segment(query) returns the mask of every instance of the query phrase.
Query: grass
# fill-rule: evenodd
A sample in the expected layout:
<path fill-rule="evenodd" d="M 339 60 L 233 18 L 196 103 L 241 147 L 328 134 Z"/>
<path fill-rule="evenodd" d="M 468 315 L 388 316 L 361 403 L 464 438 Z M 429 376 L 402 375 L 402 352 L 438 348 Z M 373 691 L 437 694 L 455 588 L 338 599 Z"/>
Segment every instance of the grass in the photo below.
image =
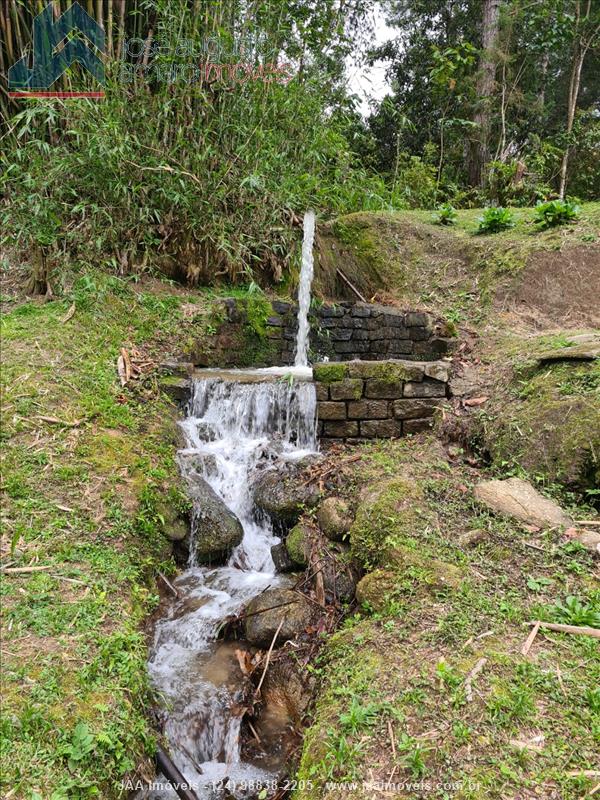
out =
<path fill-rule="evenodd" d="M 203 297 L 154 281 L 136 284 L 97 272 L 68 276 L 63 296 L 55 302 L 23 302 L 13 295 L 5 298 L 6 312 L 2 320 L 3 362 L 3 516 L 2 563 L 12 569 L 35 568 L 32 572 L 7 572 L 2 575 L 3 669 L 2 796 L 14 798 L 110 798 L 123 796 L 119 783 L 153 753 L 154 737 L 148 712 L 154 700 L 146 676 L 146 621 L 157 603 L 156 570 L 173 571 L 169 544 L 163 533 L 162 501 L 176 504 L 175 426 L 176 410 L 158 390 L 156 363 L 174 352 L 180 335 L 188 329 L 180 309 L 184 302 L 204 303 Z M 123 389 L 118 382 L 116 364 L 121 347 L 136 347 L 146 363 L 141 376 Z M 72 305 L 75 313 L 64 321 Z"/>
<path fill-rule="evenodd" d="M 352 450 L 362 458 L 329 489 L 356 502 L 358 488 L 385 476 L 420 487 L 422 516 L 413 519 L 411 532 L 419 552 L 433 552 L 439 560 L 459 566 L 465 575 L 459 587 L 444 592 L 428 591 L 416 574 L 409 581 L 399 569 L 394 587 L 383 581 L 380 589 L 388 594 L 376 609 L 360 608 L 327 643 L 318 666 L 321 681 L 297 776 L 303 787 L 298 798 L 367 798 L 381 785 L 397 797 L 478 800 L 511 796 L 524 792 L 565 800 L 581 799 L 594 787 L 600 731 L 598 692 L 600 669 L 596 640 L 550 632 L 539 634 L 527 658 L 520 654 L 530 618 L 592 620 L 600 605 L 591 554 L 565 543 L 557 531 L 531 533 L 510 520 L 493 515 L 472 499 L 472 486 L 483 476 L 479 465 L 450 464 L 433 436 L 366 444 Z M 387 510 L 380 504 L 377 517 L 370 517 L 372 543 L 388 537 L 387 521 L 397 518 L 398 498 L 391 494 Z M 485 531 L 484 539 L 474 548 L 461 547 L 458 536 L 471 528 Z M 486 660 L 469 687 L 469 676 L 481 658 Z M 360 512 L 364 499 L 359 501 L 360 534 L 364 537 L 365 514 Z M 593 511 L 583 506 L 578 512 L 589 518 Z"/>

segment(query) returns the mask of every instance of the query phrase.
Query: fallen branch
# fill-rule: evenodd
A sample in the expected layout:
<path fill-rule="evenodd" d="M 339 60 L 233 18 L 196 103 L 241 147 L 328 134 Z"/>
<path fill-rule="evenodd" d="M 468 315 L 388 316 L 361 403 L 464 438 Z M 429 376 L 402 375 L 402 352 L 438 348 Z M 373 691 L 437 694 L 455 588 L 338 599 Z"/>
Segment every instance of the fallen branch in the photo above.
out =
<path fill-rule="evenodd" d="M 465 680 L 465 694 L 467 702 L 472 702 L 473 699 L 472 684 L 473 679 L 479 674 L 487 662 L 487 658 L 482 657 L 475 665 L 472 669 L 467 676 Z"/>
<path fill-rule="evenodd" d="M 64 427 L 77 427 L 82 424 L 86 420 L 84 418 L 70 422 L 53 417 L 49 416 L 41 415 L 37 415 L 37 419 L 39 419 L 50 424 L 60 425 Z"/>
<path fill-rule="evenodd" d="M 359 291 L 350 281 L 347 277 L 342 271 L 341 269 L 337 268 L 336 273 L 353 292 L 363 303 L 367 303 L 367 301 L 364 297 Z"/>
<path fill-rule="evenodd" d="M 197 794 L 189 788 L 189 785 L 185 777 L 176 766 L 169 755 L 159 745 L 155 757 L 157 766 L 170 783 L 172 788 L 181 800 L 199 800 Z"/>
<path fill-rule="evenodd" d="M 594 638 L 600 639 L 600 629 L 586 626 L 578 626 L 556 623 L 550 623 L 535 621 L 529 621 L 523 624 L 531 626 L 531 625 L 557 632 L 570 633 L 576 635 L 583 635 L 590 636 Z"/>
<path fill-rule="evenodd" d="M 540 627 L 540 623 L 541 622 L 537 621 L 522 647 L 521 652 L 523 656 L 527 655 L 536 637 Z"/>
<path fill-rule="evenodd" d="M 259 683 L 255 692 L 255 697 L 259 693 L 266 675 L 271 655 L 276 641 L 283 624 L 286 615 L 282 616 L 282 617 L 278 627 L 273 637 L 271 644 L 267 653 L 265 665 Z"/>
<path fill-rule="evenodd" d="M 2 573 L 13 574 L 25 574 L 49 570 L 49 569 L 53 569 L 51 565 L 46 566 L 39 566 L 17 567 L 10 567 L 4 568 L 0 570 Z"/>
<path fill-rule="evenodd" d="M 179 593 L 177 589 L 173 585 L 166 577 L 163 573 L 159 571 L 158 574 L 175 598 L 179 598 Z"/>

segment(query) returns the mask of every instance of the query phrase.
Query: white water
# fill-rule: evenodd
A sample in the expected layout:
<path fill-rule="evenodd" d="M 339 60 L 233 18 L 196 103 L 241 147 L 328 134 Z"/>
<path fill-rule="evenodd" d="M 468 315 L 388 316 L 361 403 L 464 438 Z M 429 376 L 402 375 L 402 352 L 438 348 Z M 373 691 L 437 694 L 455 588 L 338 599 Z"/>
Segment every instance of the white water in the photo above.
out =
<path fill-rule="evenodd" d="M 311 288 L 314 270 L 313 255 L 313 249 L 315 226 L 315 213 L 312 209 L 305 212 L 303 226 L 302 262 L 298 298 L 298 328 L 296 345 L 295 366 L 302 367 L 308 365 L 308 351 L 310 327 L 308 318 L 311 296 Z"/>
<path fill-rule="evenodd" d="M 251 496 L 251 480 L 258 470 L 273 468 L 282 460 L 296 460 L 316 450 L 315 414 L 316 402 L 314 386 L 310 382 L 285 380 L 248 383 L 213 378 L 195 381 L 187 416 L 181 424 L 187 445 L 177 454 L 182 474 L 190 483 L 203 476 L 243 525 L 244 537 L 224 567 L 208 568 L 193 564 L 193 546 L 190 551 L 191 564 L 174 582 L 180 596 L 172 602 L 157 626 L 149 664 L 150 678 L 165 702 L 165 730 L 169 753 L 201 799 L 220 796 L 212 784 L 227 778 L 239 788 L 228 786 L 233 793 L 242 796 L 244 783 L 272 779 L 272 775 L 241 761 L 239 737 L 241 719 L 235 708 L 239 690 L 235 680 L 235 657 L 214 645 L 219 624 L 268 586 L 277 584 L 270 548 L 276 541 L 270 521 L 256 513 Z M 172 788 L 153 791 L 150 798 L 176 798 Z"/>

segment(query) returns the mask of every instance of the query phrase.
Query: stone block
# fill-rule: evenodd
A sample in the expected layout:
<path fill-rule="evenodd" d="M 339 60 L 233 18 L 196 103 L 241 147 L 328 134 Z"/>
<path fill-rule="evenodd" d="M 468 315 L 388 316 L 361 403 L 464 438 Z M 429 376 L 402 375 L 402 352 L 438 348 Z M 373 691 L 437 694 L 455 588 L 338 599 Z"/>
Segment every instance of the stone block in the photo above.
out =
<path fill-rule="evenodd" d="M 400 381 L 422 381 L 424 374 L 424 364 L 402 360 L 389 359 L 384 361 L 372 362 L 365 360 L 353 361 L 347 365 L 348 375 L 350 377 L 372 378 L 391 382 Z"/>
<path fill-rule="evenodd" d="M 389 404 L 384 400 L 359 400 L 357 401 L 352 401 L 348 403 L 348 419 L 386 419 L 389 415 Z"/>
<path fill-rule="evenodd" d="M 438 398 L 445 397 L 446 393 L 446 384 L 430 379 L 426 379 L 421 382 L 407 382 L 404 386 L 404 397 L 411 398 Z"/>
<path fill-rule="evenodd" d="M 394 399 L 403 397 L 403 381 L 388 381 L 376 379 L 368 379 L 365 384 L 364 397 L 370 399 Z"/>
<path fill-rule="evenodd" d="M 344 316 L 346 312 L 346 309 L 338 305 L 323 305 L 318 311 L 319 316 L 323 318 L 340 318 Z"/>
<path fill-rule="evenodd" d="M 359 431 L 358 422 L 354 421 L 325 421 L 323 433 L 324 437 L 340 438 L 355 437 L 359 435 Z"/>
<path fill-rule="evenodd" d="M 331 329 L 330 334 L 330 339 L 333 341 L 349 341 L 353 337 L 353 333 L 352 329 L 345 328 L 335 329 Z"/>
<path fill-rule="evenodd" d="M 329 385 L 324 383 L 316 383 L 315 385 L 316 393 L 316 397 L 317 401 L 327 401 L 329 398 Z"/>
<path fill-rule="evenodd" d="M 385 438 L 398 437 L 402 435 L 402 424 L 400 421 L 391 419 L 385 419 L 381 420 L 361 420 L 359 424 L 360 428 L 360 436 L 366 438 Z"/>
<path fill-rule="evenodd" d="M 409 327 L 424 327 L 431 328 L 432 324 L 432 316 L 425 312 L 408 312 L 405 316 L 405 324 Z"/>
<path fill-rule="evenodd" d="M 413 353 L 414 347 L 412 340 L 408 339 L 401 339 L 397 340 L 393 340 L 389 342 L 388 351 L 391 355 L 404 355 Z"/>
<path fill-rule="evenodd" d="M 417 398 L 415 399 L 401 399 L 393 401 L 392 408 L 394 417 L 398 419 L 417 419 L 432 416 L 442 402 L 442 399 L 432 398 Z"/>
<path fill-rule="evenodd" d="M 357 303 L 352 307 L 351 312 L 352 317 L 366 318 L 372 316 L 372 308 L 369 304 Z"/>
<path fill-rule="evenodd" d="M 414 341 L 423 341 L 428 340 L 431 336 L 431 331 L 424 327 L 410 327 L 409 330 L 410 339 Z"/>
<path fill-rule="evenodd" d="M 347 416 L 346 409 L 346 404 L 343 402 L 335 402 L 323 401 L 318 403 L 318 418 L 322 420 L 345 420 Z"/>
<path fill-rule="evenodd" d="M 403 421 L 403 431 L 405 435 L 417 433 L 430 429 L 433 425 L 433 417 L 421 419 L 412 419 Z"/>
<path fill-rule="evenodd" d="M 284 314 L 289 312 L 292 310 L 292 306 L 290 303 L 283 301 L 273 301 L 271 304 L 273 311 L 279 314 Z"/>
<path fill-rule="evenodd" d="M 348 375 L 348 366 L 349 365 L 337 362 L 321 362 L 313 365 L 313 377 L 316 382 L 321 382 L 332 383 L 330 382 L 341 380 Z"/>
<path fill-rule="evenodd" d="M 330 387 L 330 393 L 331 399 L 335 401 L 344 400 L 358 400 L 362 397 L 363 389 L 363 383 L 362 379 L 356 378 L 348 378 L 344 380 L 332 383 Z"/>
<path fill-rule="evenodd" d="M 370 334 L 371 332 L 367 329 L 359 328 L 355 328 L 352 332 L 352 340 L 358 340 L 365 341 L 370 339 Z"/>
<path fill-rule="evenodd" d="M 354 353 L 358 354 L 366 352 L 371 348 L 369 342 L 363 341 L 338 341 L 333 343 L 333 347 L 336 353 Z"/>
<path fill-rule="evenodd" d="M 382 315 L 384 324 L 391 327 L 398 328 L 405 327 L 405 316 L 404 312 L 400 311 L 394 311 L 386 310 Z"/>
<path fill-rule="evenodd" d="M 426 376 L 433 379 L 444 382 L 448 382 L 450 377 L 450 364 L 446 362 L 436 361 L 435 362 L 431 362 L 425 365 L 424 371 Z"/>
<path fill-rule="evenodd" d="M 278 316 L 269 316 L 266 321 L 266 325 L 269 326 L 281 327 L 284 323 L 282 317 Z"/>

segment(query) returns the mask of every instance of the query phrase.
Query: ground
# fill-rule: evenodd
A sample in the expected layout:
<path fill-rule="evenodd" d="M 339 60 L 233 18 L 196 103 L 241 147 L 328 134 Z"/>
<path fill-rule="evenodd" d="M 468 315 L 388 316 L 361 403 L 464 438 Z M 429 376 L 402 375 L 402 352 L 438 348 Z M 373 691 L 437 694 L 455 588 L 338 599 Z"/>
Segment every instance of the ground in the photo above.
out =
<path fill-rule="evenodd" d="M 177 408 L 159 391 L 159 363 L 196 338 L 210 338 L 218 325 L 211 300 L 241 290 L 188 290 L 162 279 L 114 277 L 112 268 L 63 270 L 53 278 L 54 300 L 23 297 L 27 267 L 12 254 L 3 261 L 3 533 L 2 546 L 3 684 L 2 795 L 12 799 L 119 797 L 119 780 L 134 773 L 151 774 L 152 735 L 144 626 L 157 602 L 157 574 L 175 569 L 163 531 L 173 508 L 182 511 L 175 464 Z M 594 640 L 540 632 L 528 658 L 519 656 L 528 618 L 572 614 L 556 605 L 572 594 L 581 597 L 584 617 L 599 602 L 590 557 L 575 545 L 563 543 L 557 532 L 540 535 L 486 513 L 471 500 L 472 483 L 483 474 L 529 474 L 527 465 L 493 452 L 482 430 L 480 452 L 464 452 L 450 459 L 434 437 L 360 445 L 341 486 L 355 508 L 367 489 L 390 481 L 395 490 L 373 499 L 351 549 L 363 566 L 384 570 L 377 605 L 351 611 L 343 628 L 328 641 L 315 671 L 321 682 L 298 773 L 300 780 L 469 778 L 482 786 L 451 797 L 583 797 L 598 781 L 599 706 L 597 645 Z M 531 337 L 547 329 L 594 326 L 600 204 L 585 204 L 579 224 L 541 233 L 526 224 L 494 237 L 472 236 L 476 212 L 459 212 L 458 229 L 450 232 L 430 224 L 428 212 L 356 215 L 323 228 L 321 247 L 344 244 L 356 257 L 338 263 L 360 290 L 385 302 L 430 309 L 444 316 L 466 344 L 456 358 L 510 394 L 504 400 L 529 412 L 539 390 L 598 409 L 594 367 L 553 368 L 551 384 L 527 364 Z M 403 547 L 405 567 L 411 553 L 454 567 L 448 573 L 462 576 L 458 591 L 426 577 L 432 572 L 415 557 L 403 572 L 399 562 Z M 568 504 L 595 499 L 575 488 L 565 495 L 561 477 L 542 469 L 532 477 Z M 398 537 L 398 499 L 406 479 L 419 489 Z M 341 292 L 325 261 L 316 275 L 322 298 Z M 473 551 L 457 544 L 459 533 L 480 526 L 487 535 Z M 135 372 L 124 388 L 119 384 L 117 360 L 125 347 Z M 484 656 L 488 661 L 473 681 L 473 700 L 466 701 L 466 675 Z M 484 406 L 469 421 L 499 420 L 504 410 Z M 381 532 L 385 530 L 391 563 L 377 563 Z M 545 302 L 550 277 L 569 292 L 555 291 L 553 305 Z M 349 794 L 304 788 L 301 797 Z M 573 513 L 590 517 L 594 510 L 581 505 Z M 522 209 L 515 215 L 529 220 L 532 210 Z M 349 795 L 366 795 L 361 785 Z M 518 449 L 508 440 L 510 458 Z M 528 439 L 525 454 L 536 449 Z"/>
<path fill-rule="evenodd" d="M 361 445 L 351 451 L 362 456 L 330 483 L 330 491 L 344 493 L 355 502 L 363 486 L 381 486 L 376 503 L 368 495 L 358 502 L 357 522 L 350 532 L 351 547 L 372 570 L 374 553 L 380 568 L 372 573 L 375 604 L 364 603 L 326 644 L 317 671 L 322 680 L 298 771 L 299 798 L 386 797 L 427 798 L 553 798 L 567 800 L 585 797 L 600 779 L 600 663 L 597 639 L 540 631 L 527 657 L 520 654 L 533 619 L 599 624 L 600 593 L 591 555 L 555 531 L 532 530 L 490 513 L 473 499 L 472 487 L 488 473 L 478 462 L 470 464 L 459 454 L 450 458 L 434 435 Z M 400 545 L 415 554 L 408 567 L 394 564 L 393 552 Z M 451 584 L 430 580 L 437 565 L 450 567 Z M 470 530 L 480 530 L 475 547 L 465 547 L 460 536 Z M 564 610 L 567 596 L 579 596 L 581 607 Z M 592 508 L 576 507 L 573 515 L 596 516 Z M 331 455 L 332 463 L 344 463 L 344 454 L 337 450 Z"/>

